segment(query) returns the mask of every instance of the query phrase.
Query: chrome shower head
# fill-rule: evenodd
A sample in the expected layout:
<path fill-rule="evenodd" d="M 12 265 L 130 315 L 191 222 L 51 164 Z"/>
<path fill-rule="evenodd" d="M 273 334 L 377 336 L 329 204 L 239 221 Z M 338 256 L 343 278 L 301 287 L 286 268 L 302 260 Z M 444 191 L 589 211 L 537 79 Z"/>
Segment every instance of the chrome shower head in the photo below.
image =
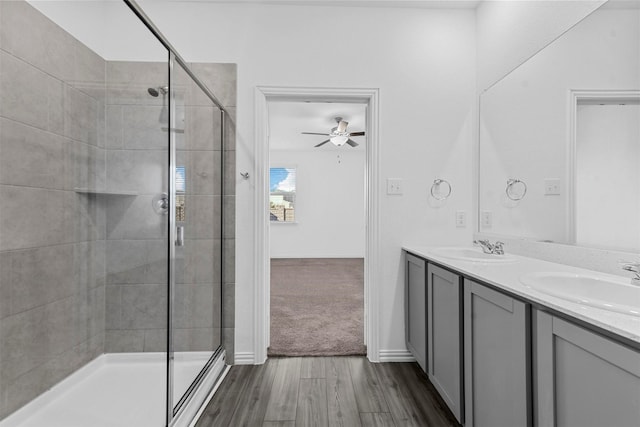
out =
<path fill-rule="evenodd" d="M 148 92 L 151 96 L 156 97 L 160 96 L 159 95 L 159 94 L 166 95 L 168 92 L 168 88 L 169 87 L 166 86 L 162 87 L 154 87 L 148 88 Z"/>

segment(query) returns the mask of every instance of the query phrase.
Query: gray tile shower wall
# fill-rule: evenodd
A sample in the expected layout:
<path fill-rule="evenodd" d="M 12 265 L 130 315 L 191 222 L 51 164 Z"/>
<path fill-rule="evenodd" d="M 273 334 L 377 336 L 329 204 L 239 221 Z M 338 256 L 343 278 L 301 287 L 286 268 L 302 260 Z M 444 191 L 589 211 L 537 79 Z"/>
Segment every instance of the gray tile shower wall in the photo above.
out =
<path fill-rule="evenodd" d="M 0 162 L 0 420 L 17 409 L 104 351 L 105 307 L 105 216 L 94 196 L 74 192 L 75 187 L 97 187 L 104 181 L 105 165 L 104 136 L 105 61 L 25 2 L 3 2 L 0 7 Z"/>
<path fill-rule="evenodd" d="M 147 87 L 166 85 L 168 81 L 166 64 L 110 61 L 107 65 L 106 188 L 111 191 L 135 191 L 138 196 L 112 201 L 106 208 L 106 352 L 166 351 L 166 285 L 166 256 L 167 218 L 150 209 L 152 197 L 166 190 L 167 136 L 162 97 L 147 96 Z M 221 161 L 225 161 L 225 180 L 235 178 L 235 127 L 232 120 L 226 123 L 227 138 L 224 142 L 220 139 L 222 122 L 220 112 L 177 65 L 174 69 L 173 89 L 176 93 L 176 127 L 184 133 L 176 133 L 177 165 L 185 167 L 187 191 L 184 197 L 185 213 L 185 246 L 176 248 L 176 283 L 174 305 L 174 351 L 211 351 L 221 342 L 233 349 L 233 304 L 235 299 L 233 277 L 228 275 L 222 280 L 221 272 L 223 267 L 217 254 L 224 250 L 225 268 L 233 270 L 235 227 L 234 221 L 235 181 L 222 187 Z M 219 88 L 231 107 L 235 105 L 236 66 L 231 64 L 192 64 L 197 74 L 213 80 L 204 82 L 208 87 Z M 228 350 L 228 361 L 234 360 L 232 350 Z M 224 306 L 224 326 L 219 312 Z M 224 213 L 224 225 L 219 221 Z"/>
<path fill-rule="evenodd" d="M 151 209 L 152 197 L 166 190 L 167 138 L 162 128 L 163 98 L 149 96 L 146 88 L 167 84 L 167 64 L 143 62 L 106 62 L 24 1 L 0 2 L 0 420 L 104 352 L 166 351 L 167 261 L 168 220 Z M 235 279 L 235 117 L 225 122 L 226 139 L 219 138 L 222 124 L 219 110 L 211 106 L 191 81 L 183 80 L 185 132 L 178 140 L 180 163 L 186 166 L 189 186 L 186 215 L 188 245 L 180 252 L 178 282 L 175 292 L 176 349 L 183 350 L 209 350 L 220 341 L 225 345 L 229 362 L 233 363 Z M 192 64 L 196 73 L 205 77 L 205 83 L 235 116 L 236 66 L 231 64 Z M 208 256 L 223 251 L 224 263 Z M 101 190 L 134 194 L 104 195 Z M 219 176 L 219 163 L 224 162 L 224 177 Z"/>
<path fill-rule="evenodd" d="M 155 212 L 152 206 L 153 197 L 167 191 L 168 133 L 161 130 L 168 125 L 161 123 L 161 116 L 168 104 L 167 96 L 152 97 L 147 91 L 148 87 L 168 86 L 168 69 L 166 63 L 115 61 L 107 61 L 106 66 L 106 189 L 113 192 L 130 193 L 135 195 L 110 197 L 105 207 L 106 217 L 106 237 L 105 352 L 167 351 L 166 335 L 168 294 L 167 262 L 168 217 Z"/>

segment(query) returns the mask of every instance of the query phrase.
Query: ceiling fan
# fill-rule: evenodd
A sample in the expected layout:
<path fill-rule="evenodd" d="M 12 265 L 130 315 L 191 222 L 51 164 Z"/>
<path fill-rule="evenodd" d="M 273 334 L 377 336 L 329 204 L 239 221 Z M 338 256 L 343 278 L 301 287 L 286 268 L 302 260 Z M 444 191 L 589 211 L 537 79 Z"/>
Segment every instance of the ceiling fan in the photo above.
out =
<path fill-rule="evenodd" d="M 330 138 L 314 146 L 319 147 L 329 142 L 331 142 L 338 147 L 344 145 L 345 143 L 353 147 L 360 145 L 352 140 L 351 137 L 358 136 L 365 136 L 365 131 L 357 132 L 348 132 L 347 130 L 348 122 L 343 121 L 342 117 L 335 117 L 335 121 L 337 122 L 337 126 L 332 128 L 330 133 L 301 132 L 302 134 L 313 135 L 319 135 L 328 136 Z"/>

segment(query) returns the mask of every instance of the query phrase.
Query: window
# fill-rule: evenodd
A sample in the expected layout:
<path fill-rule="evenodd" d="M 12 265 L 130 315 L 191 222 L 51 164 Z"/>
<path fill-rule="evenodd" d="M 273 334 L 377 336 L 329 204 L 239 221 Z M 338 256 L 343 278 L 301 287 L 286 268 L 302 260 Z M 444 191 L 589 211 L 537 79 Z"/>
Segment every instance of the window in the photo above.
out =
<path fill-rule="evenodd" d="M 176 214 L 176 221 L 186 221 L 185 208 L 186 179 L 186 171 L 184 166 L 176 166 L 175 183 L 176 194 L 175 198 Z"/>
<path fill-rule="evenodd" d="M 185 193 L 186 191 L 186 175 L 185 166 L 176 166 L 176 180 L 175 184 L 177 193 Z"/>
<path fill-rule="evenodd" d="M 291 223 L 295 222 L 295 206 L 296 184 L 296 168 L 275 167 L 270 169 L 270 220 L 274 222 Z"/>

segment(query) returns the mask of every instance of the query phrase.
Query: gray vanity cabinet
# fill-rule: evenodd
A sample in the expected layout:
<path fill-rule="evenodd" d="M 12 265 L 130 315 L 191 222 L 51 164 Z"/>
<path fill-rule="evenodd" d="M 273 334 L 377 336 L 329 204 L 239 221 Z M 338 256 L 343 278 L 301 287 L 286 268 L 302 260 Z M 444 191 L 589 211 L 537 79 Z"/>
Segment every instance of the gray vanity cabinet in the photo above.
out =
<path fill-rule="evenodd" d="M 536 403 L 535 408 L 537 426 L 552 426 L 563 427 L 567 426 L 596 427 L 604 426 L 627 427 L 636 427 L 640 425 L 640 353 L 619 343 L 545 312 L 534 310 L 535 342 L 535 367 L 534 374 Z"/>
<path fill-rule="evenodd" d="M 462 392 L 462 369 L 461 352 L 462 346 L 461 295 L 461 279 L 458 275 L 432 264 L 428 264 L 427 271 L 427 320 L 428 332 L 427 336 L 428 360 L 428 376 L 431 381 L 451 410 L 458 421 L 462 424 L 464 420 Z"/>
<path fill-rule="evenodd" d="M 531 426 L 530 365 L 530 328 L 529 321 L 530 305 L 467 279 L 464 280 L 464 363 L 465 403 L 465 427 Z"/>
<path fill-rule="evenodd" d="M 418 363 L 425 372 L 427 371 L 426 328 L 426 261 L 411 254 L 405 252 L 405 319 L 406 343 L 409 350 L 413 355 Z"/>

